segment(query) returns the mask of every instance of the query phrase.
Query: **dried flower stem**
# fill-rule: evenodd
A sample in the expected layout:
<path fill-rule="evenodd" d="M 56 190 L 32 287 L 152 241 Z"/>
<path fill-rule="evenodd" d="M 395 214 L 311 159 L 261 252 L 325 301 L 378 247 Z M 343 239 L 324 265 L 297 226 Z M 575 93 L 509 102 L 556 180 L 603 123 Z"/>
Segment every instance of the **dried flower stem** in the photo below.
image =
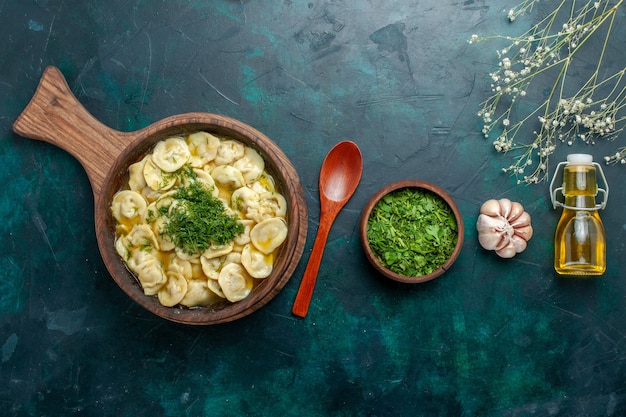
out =
<path fill-rule="evenodd" d="M 559 143 L 574 144 L 577 140 L 587 144 L 594 144 L 598 138 L 613 139 L 623 131 L 626 117 L 621 114 L 626 104 L 626 67 L 603 79 L 598 75 L 604 72 L 603 62 L 617 12 L 623 1 L 561 0 L 553 11 L 519 37 L 497 36 L 482 38 L 473 34 L 469 43 L 482 42 L 495 39 L 504 39 L 510 42 L 505 48 L 497 51 L 499 61 L 497 69 L 490 73 L 492 95 L 482 103 L 478 116 L 483 120 L 482 134 L 487 138 L 497 134 L 493 144 L 497 152 L 506 153 L 514 150 L 513 163 L 502 170 L 515 176 L 520 183 L 537 183 L 547 178 L 549 157 L 554 153 Z M 569 95 L 571 64 L 588 40 L 604 35 L 594 72 L 573 95 Z M 525 97 L 536 76 L 549 77 L 551 86 L 544 100 L 520 116 L 517 104 Z M 512 22 L 520 15 L 529 11 L 541 0 L 526 0 L 509 11 L 507 17 Z M 619 148 L 615 155 L 604 157 L 607 163 L 626 163 L 626 146 Z M 517 136 L 522 136 L 521 129 L 531 123 L 539 123 L 529 141 L 518 141 Z M 601 94 L 604 98 L 596 99 L 593 94 Z M 566 21 L 561 25 L 557 24 L 564 16 Z"/>

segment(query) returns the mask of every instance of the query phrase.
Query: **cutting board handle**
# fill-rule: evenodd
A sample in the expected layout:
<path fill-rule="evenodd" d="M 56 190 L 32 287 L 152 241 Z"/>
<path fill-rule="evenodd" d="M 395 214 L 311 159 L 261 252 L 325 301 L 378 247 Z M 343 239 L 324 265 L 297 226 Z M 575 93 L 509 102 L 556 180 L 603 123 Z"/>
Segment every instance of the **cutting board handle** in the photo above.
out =
<path fill-rule="evenodd" d="M 71 91 L 64 77 L 58 68 L 50 66 L 45 69 L 38 86 L 30 102 L 16 120 L 13 125 L 14 132 L 25 137 L 50 143 L 63 149 L 78 159 L 85 170 L 90 181 L 95 197 L 99 196 L 104 184 L 104 180 L 113 161 L 117 158 L 132 139 L 133 134 L 116 131 L 104 125 L 96 119 L 84 108 Z"/>

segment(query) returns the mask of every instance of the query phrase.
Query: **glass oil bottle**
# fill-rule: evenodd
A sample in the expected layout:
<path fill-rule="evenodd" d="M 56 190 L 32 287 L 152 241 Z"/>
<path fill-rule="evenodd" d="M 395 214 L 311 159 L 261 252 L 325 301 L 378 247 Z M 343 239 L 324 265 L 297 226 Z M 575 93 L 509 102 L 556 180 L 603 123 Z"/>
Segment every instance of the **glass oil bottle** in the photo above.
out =
<path fill-rule="evenodd" d="M 562 162 L 558 165 L 550 186 L 553 208 L 562 207 L 563 211 L 556 229 L 555 238 L 555 245 L 554 268 L 559 275 L 585 276 L 593 276 L 602 275 L 606 269 L 606 237 L 604 227 L 597 211 L 605 208 L 608 197 L 608 186 L 600 165 L 594 162 L 591 155 L 583 154 L 569 154 L 566 162 Z M 562 187 L 553 188 L 556 179 L 562 167 Z M 605 188 L 599 188 L 597 181 L 598 173 L 601 178 Z M 595 201 L 599 192 L 603 198 L 599 204 Z M 556 199 L 559 191 L 564 198 L 563 202 Z"/>

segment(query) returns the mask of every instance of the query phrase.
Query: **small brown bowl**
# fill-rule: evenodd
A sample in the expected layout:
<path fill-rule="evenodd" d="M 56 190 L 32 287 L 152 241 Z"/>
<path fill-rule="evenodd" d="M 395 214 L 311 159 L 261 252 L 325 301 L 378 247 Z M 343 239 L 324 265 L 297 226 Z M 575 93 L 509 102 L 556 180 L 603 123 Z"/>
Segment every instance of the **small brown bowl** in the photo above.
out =
<path fill-rule="evenodd" d="M 418 180 L 402 180 L 404 181 L 395 182 L 386 186 L 380 190 L 372 197 L 363 210 L 360 221 L 360 231 L 361 241 L 366 257 L 376 270 L 385 276 L 396 281 L 406 283 L 423 283 L 434 279 L 438 277 L 448 270 L 458 257 L 462 247 L 464 235 L 464 226 L 462 217 L 459 209 L 455 202 L 444 190 L 437 186 L 427 182 Z M 457 242 L 453 251 L 445 263 L 438 268 L 427 275 L 417 276 L 405 276 L 397 273 L 389 269 L 383 265 L 373 252 L 370 246 L 367 235 L 368 221 L 372 211 L 376 205 L 383 197 L 392 192 L 405 188 L 422 189 L 434 193 L 446 202 L 455 216 L 458 231 Z"/>
<path fill-rule="evenodd" d="M 298 264 L 303 252 L 306 239 L 308 218 L 304 192 L 296 170 L 286 156 L 276 144 L 257 130 L 233 118 L 207 113 L 189 113 L 168 117 L 136 132 L 120 132 L 106 127 L 89 114 L 72 93 L 60 71 L 53 67 L 47 67 L 32 100 L 13 125 L 14 131 L 23 136 L 48 142 L 65 150 L 77 158 L 87 173 L 93 190 L 95 203 L 95 228 L 99 249 L 107 269 L 120 288 L 137 303 L 158 316 L 179 323 L 205 325 L 229 322 L 248 315 L 262 307 L 278 294 L 290 278 Z M 114 247 L 116 222 L 110 209 L 113 196 L 128 179 L 128 167 L 141 159 L 159 141 L 173 135 L 195 132 L 200 130 L 236 139 L 253 148 L 263 157 L 268 172 L 273 176 L 279 192 L 285 197 L 287 204 L 288 235 L 275 260 L 273 272 L 258 285 L 253 290 L 247 298 L 236 303 L 226 303 L 209 307 L 185 308 L 162 306 L 156 298 L 145 295 L 137 279 L 129 271 Z"/>

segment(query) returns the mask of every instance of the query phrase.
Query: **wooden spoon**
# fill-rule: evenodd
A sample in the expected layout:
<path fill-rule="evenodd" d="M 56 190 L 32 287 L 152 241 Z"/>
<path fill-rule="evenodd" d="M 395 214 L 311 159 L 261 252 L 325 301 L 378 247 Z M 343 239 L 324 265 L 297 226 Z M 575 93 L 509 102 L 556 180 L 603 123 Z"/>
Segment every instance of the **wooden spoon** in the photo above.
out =
<path fill-rule="evenodd" d="M 359 183 L 362 172 L 362 157 L 359 147 L 352 141 L 343 141 L 334 146 L 325 157 L 321 168 L 319 180 L 320 202 L 320 221 L 314 245 L 297 294 L 292 311 L 295 316 L 305 317 L 308 311 L 325 245 L 331 227 L 337 215 L 354 193 Z"/>

